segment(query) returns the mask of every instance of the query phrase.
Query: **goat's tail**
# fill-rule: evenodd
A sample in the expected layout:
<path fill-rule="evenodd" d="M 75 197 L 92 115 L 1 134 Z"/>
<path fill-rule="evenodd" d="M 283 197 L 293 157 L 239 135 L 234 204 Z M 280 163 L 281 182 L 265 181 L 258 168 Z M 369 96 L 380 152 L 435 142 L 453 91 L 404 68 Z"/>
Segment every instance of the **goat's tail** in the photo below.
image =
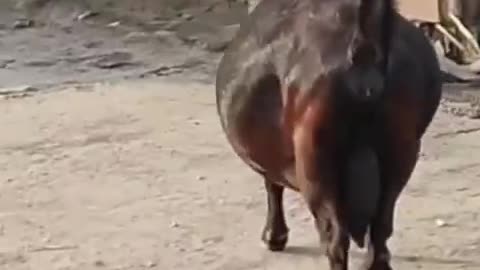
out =
<path fill-rule="evenodd" d="M 346 204 L 348 228 L 351 238 L 359 247 L 363 248 L 365 244 L 365 238 L 369 227 L 373 220 L 377 211 L 378 203 L 380 195 L 380 170 L 378 157 L 373 148 L 366 146 L 360 146 L 353 149 L 349 156 L 347 163 L 345 190 L 344 196 Z"/>

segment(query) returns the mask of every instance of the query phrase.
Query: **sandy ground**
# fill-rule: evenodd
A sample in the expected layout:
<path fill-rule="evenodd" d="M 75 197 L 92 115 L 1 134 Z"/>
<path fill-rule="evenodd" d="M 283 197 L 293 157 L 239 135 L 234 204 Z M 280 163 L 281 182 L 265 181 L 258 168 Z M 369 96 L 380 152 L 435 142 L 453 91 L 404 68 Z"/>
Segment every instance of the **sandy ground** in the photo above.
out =
<path fill-rule="evenodd" d="M 150 30 L 148 37 L 129 27 L 104 27 L 110 20 L 102 18 L 89 24 L 84 23 L 13 30 L 8 27 L 14 18 L 0 16 L 6 26 L 1 32 L 0 55 L 9 60 L 0 70 L 1 86 L 5 89 L 20 85 L 29 85 L 39 91 L 0 94 L 0 244 L 0 270 L 88 270 L 92 269 L 131 270 L 149 269 L 168 270 L 253 270 L 326 269 L 325 258 L 319 254 L 317 236 L 310 217 L 298 195 L 287 192 L 286 205 L 291 240 L 285 253 L 273 254 L 265 250 L 259 239 L 265 218 L 266 200 L 261 179 L 247 168 L 232 152 L 221 132 L 214 105 L 213 74 L 218 55 L 188 46 L 164 32 L 155 35 Z M 449 114 L 450 102 L 438 114 L 425 139 L 421 159 L 413 177 L 399 204 L 395 234 L 391 241 L 396 269 L 426 269 L 431 270 L 480 269 L 480 162 L 480 121 Z M 355 265 L 362 253 L 356 250 L 353 254 Z M 111 52 L 127 52 L 131 57 L 120 56 Z"/>

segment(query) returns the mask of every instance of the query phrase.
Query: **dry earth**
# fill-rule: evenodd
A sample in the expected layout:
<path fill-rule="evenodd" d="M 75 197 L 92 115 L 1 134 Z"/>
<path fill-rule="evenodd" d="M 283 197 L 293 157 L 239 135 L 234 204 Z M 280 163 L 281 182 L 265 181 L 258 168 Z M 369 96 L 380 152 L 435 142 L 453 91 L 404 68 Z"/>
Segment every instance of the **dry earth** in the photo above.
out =
<path fill-rule="evenodd" d="M 0 56 L 8 60 L 0 70 L 1 97 L 0 102 L 0 245 L 0 269 L 13 270 L 81 270 L 100 269 L 253 270 L 326 269 L 325 259 L 319 254 L 317 237 L 310 217 L 299 196 L 287 193 L 286 206 L 291 239 L 286 253 L 271 254 L 260 245 L 259 237 L 265 218 L 265 196 L 260 179 L 235 157 L 221 132 L 215 110 L 212 77 L 218 55 L 204 51 L 178 38 L 178 32 L 162 28 L 140 32 L 138 25 L 104 27 L 113 21 L 112 17 L 101 16 L 96 20 L 12 30 L 11 26 L 16 16 L 0 16 L 1 25 Z M 443 105 L 426 137 L 420 162 L 398 208 L 396 233 L 391 242 L 396 269 L 426 269 L 431 270 L 480 269 L 480 121 L 451 115 L 452 101 Z M 29 85 L 35 92 L 13 91 L 17 85 Z M 359 258 L 361 253 L 356 251 L 353 258 Z"/>

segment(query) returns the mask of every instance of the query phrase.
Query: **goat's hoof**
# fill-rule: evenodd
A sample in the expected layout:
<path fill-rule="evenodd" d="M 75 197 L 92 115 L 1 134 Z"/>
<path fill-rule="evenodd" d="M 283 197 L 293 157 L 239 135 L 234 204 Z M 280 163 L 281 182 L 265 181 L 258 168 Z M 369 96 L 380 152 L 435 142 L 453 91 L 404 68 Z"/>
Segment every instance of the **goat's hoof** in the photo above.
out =
<path fill-rule="evenodd" d="M 393 270 L 389 262 L 382 261 L 380 262 L 375 262 L 368 266 L 365 266 L 361 269 L 368 270 Z"/>
<path fill-rule="evenodd" d="M 279 252 L 284 250 L 288 241 L 288 229 L 284 232 L 280 233 L 275 233 L 271 230 L 269 229 L 265 229 L 262 234 L 262 240 L 269 250 L 275 252 Z"/>

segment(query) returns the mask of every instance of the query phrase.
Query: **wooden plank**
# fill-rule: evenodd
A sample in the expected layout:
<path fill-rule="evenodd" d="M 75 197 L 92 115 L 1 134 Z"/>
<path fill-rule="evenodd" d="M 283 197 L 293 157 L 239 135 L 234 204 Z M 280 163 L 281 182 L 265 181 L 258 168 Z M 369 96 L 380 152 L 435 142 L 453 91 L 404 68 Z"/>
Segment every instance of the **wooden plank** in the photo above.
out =
<path fill-rule="evenodd" d="M 419 20 L 429 22 L 440 22 L 439 9 L 439 5 L 438 0 L 398 0 L 398 9 L 400 13 L 408 19 L 413 20 Z"/>

